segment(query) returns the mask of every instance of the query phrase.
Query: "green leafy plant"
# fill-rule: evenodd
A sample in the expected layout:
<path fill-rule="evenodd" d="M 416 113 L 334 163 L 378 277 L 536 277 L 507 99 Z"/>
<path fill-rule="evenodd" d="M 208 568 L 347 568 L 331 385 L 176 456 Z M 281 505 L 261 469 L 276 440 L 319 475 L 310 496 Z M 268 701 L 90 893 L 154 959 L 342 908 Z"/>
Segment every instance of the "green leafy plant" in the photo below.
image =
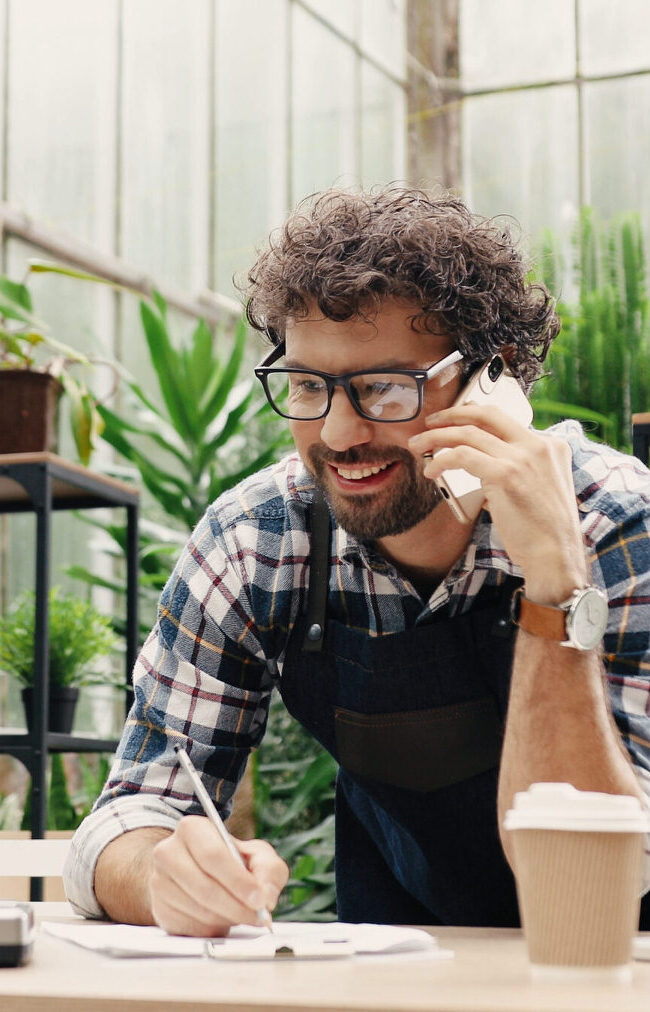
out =
<path fill-rule="evenodd" d="M 91 604 L 72 594 L 61 594 L 58 588 L 51 588 L 49 595 L 49 671 L 50 685 L 65 686 L 78 686 L 90 684 L 116 684 L 113 676 L 88 670 L 88 664 L 100 657 L 110 654 L 116 647 L 116 639 L 112 629 L 110 617 L 103 615 Z M 32 686 L 34 679 L 35 597 L 34 591 L 26 591 L 17 597 L 4 616 L 0 616 L 0 666 L 25 686 Z"/>
<path fill-rule="evenodd" d="M 198 322 L 187 344 L 177 347 L 170 334 L 165 301 L 155 293 L 153 303 L 140 302 L 140 314 L 144 333 L 158 385 L 157 398 L 150 397 L 135 383 L 128 384 L 133 399 L 129 418 L 117 414 L 102 406 L 99 410 L 105 424 L 103 436 L 120 454 L 137 467 L 143 482 L 165 512 L 189 530 L 193 528 L 208 504 L 226 490 L 273 461 L 279 448 L 287 445 L 286 433 L 276 425 L 270 408 L 257 391 L 251 378 L 242 380 L 240 374 L 248 332 L 242 318 L 237 325 L 227 356 L 222 360 L 212 333 L 202 319 Z M 271 439 L 264 438 L 263 422 L 268 422 Z"/>
<path fill-rule="evenodd" d="M 266 736 L 253 759 L 256 835 L 268 839 L 290 866 L 291 877 L 274 914 L 277 919 L 302 920 L 332 920 L 336 917 L 334 867 L 334 798 L 337 763 L 288 713 L 279 697 L 273 697 Z"/>
<path fill-rule="evenodd" d="M 145 516 L 141 524 L 139 553 L 142 632 L 148 631 L 157 599 L 183 543 L 209 504 L 223 492 L 275 460 L 290 442 L 285 428 L 277 419 L 251 377 L 241 378 L 247 335 L 244 319 L 239 321 L 233 333 L 215 336 L 201 319 L 185 342 L 172 335 L 164 299 L 156 293 L 152 302 L 139 301 L 140 317 L 157 387 L 145 392 L 137 382 L 126 379 L 127 399 L 121 414 L 102 406 L 98 407 L 104 426 L 102 436 L 138 474 L 166 523 L 158 523 Z M 94 585 L 108 586 L 122 594 L 125 586 L 118 581 L 107 581 L 78 566 L 70 574 Z M 116 524 L 105 527 L 116 545 L 115 556 L 122 553 L 127 535 L 123 525 Z"/>
<path fill-rule="evenodd" d="M 73 371 L 97 363 L 106 364 L 116 371 L 118 366 L 103 359 L 88 357 L 53 336 L 48 325 L 35 315 L 31 293 L 25 283 L 16 282 L 5 276 L 0 276 L 0 370 L 16 369 L 36 371 L 48 374 L 58 380 L 70 403 L 70 423 L 79 459 L 87 465 L 103 426 L 94 395 L 90 392 L 83 377 L 73 375 Z M 30 271 L 37 269 L 34 262 L 30 267 Z"/>
<path fill-rule="evenodd" d="M 547 375 L 536 385 L 532 399 L 538 421 L 543 424 L 567 416 L 579 418 L 594 435 L 621 449 L 631 449 L 630 419 L 632 412 L 647 410 L 650 404 L 650 307 L 641 223 L 638 215 L 627 213 L 604 222 L 594 210 L 583 207 L 572 241 L 572 262 L 568 267 L 561 253 L 558 237 L 550 232 L 544 233 L 538 258 L 542 279 L 553 292 L 567 291 L 557 305 L 563 328 L 549 353 Z"/>
<path fill-rule="evenodd" d="M 90 811 L 107 778 L 110 767 L 109 758 L 102 753 L 89 757 L 82 755 L 73 756 L 80 779 L 79 786 L 71 792 L 69 787 L 64 760 L 61 753 L 53 752 L 50 756 L 49 764 L 46 826 L 48 830 L 69 831 L 75 830 Z M 27 794 L 21 820 L 19 816 L 20 829 L 31 830 L 31 814 L 32 798 L 30 789 Z"/>

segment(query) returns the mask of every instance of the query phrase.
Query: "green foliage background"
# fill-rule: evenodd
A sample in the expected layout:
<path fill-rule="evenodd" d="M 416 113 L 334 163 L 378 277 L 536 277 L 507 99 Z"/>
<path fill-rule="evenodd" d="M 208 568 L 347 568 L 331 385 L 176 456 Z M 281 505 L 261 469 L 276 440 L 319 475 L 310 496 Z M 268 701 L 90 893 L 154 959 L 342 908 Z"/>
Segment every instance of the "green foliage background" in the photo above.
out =
<path fill-rule="evenodd" d="M 623 450 L 631 450 L 631 413 L 650 410 L 650 314 L 646 257 L 640 216 L 633 213 L 621 214 L 605 222 L 594 209 L 586 207 L 582 211 L 572 237 L 569 263 L 563 255 L 558 237 L 549 231 L 543 235 L 539 247 L 537 273 L 554 294 L 559 293 L 558 311 L 562 321 L 562 329 L 547 358 L 547 374 L 535 386 L 532 399 L 535 410 L 535 424 L 541 428 L 563 417 L 577 418 L 583 422 L 589 434 Z"/>
<path fill-rule="evenodd" d="M 63 594 L 55 587 L 49 591 L 49 670 L 50 684 L 58 686 L 77 686 L 93 683 L 114 683 L 115 679 L 108 675 L 90 670 L 87 666 L 99 657 L 109 654 L 117 646 L 110 618 L 100 613 L 91 603 L 71 594 Z M 34 666 L 35 615 L 35 595 L 33 591 L 25 591 L 15 601 L 6 614 L 0 616 L 0 666 L 25 686 L 33 686 Z"/>

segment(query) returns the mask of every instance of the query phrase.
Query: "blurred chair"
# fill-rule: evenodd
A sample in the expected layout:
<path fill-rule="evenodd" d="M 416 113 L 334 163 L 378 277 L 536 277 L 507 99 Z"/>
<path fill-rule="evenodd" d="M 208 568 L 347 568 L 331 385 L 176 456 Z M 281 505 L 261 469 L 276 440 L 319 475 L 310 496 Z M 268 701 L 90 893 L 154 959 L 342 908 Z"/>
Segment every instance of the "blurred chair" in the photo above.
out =
<path fill-rule="evenodd" d="M 44 899 L 51 901 L 66 899 L 61 878 L 63 869 L 71 843 L 71 834 L 57 834 L 57 838 L 31 840 L 29 833 L 1 833 L 0 838 L 0 899 L 28 900 L 30 878 L 44 878 Z"/>
<path fill-rule="evenodd" d="M 650 413 L 636 413 L 632 415 L 632 432 L 633 454 L 645 464 L 648 465 L 650 458 Z"/>

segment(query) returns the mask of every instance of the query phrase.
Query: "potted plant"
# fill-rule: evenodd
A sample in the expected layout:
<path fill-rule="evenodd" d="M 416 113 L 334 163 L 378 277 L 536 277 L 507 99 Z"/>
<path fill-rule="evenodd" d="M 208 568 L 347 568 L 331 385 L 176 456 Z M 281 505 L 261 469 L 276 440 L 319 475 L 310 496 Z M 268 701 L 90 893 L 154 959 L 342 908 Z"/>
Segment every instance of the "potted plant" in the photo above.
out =
<path fill-rule="evenodd" d="M 79 686 L 91 684 L 118 684 L 114 676 L 89 669 L 88 665 L 113 651 L 117 644 L 109 616 L 103 615 L 90 603 L 73 594 L 62 594 L 58 588 L 51 588 L 49 595 L 49 671 L 48 728 L 52 731 L 71 733 Z M 0 667 L 23 684 L 22 694 L 28 729 L 31 729 L 34 676 L 35 610 L 35 595 L 33 591 L 26 591 L 17 597 L 5 615 L 0 617 Z"/>
<path fill-rule="evenodd" d="M 95 399 L 81 378 L 74 376 L 71 371 L 74 367 L 89 365 L 94 361 L 53 337 L 47 325 L 34 314 L 31 294 L 25 285 L 0 274 L 0 453 L 55 451 L 57 444 L 57 422 L 59 398 L 64 391 L 71 404 L 71 427 L 80 461 L 88 465 L 95 441 L 104 426 Z"/>

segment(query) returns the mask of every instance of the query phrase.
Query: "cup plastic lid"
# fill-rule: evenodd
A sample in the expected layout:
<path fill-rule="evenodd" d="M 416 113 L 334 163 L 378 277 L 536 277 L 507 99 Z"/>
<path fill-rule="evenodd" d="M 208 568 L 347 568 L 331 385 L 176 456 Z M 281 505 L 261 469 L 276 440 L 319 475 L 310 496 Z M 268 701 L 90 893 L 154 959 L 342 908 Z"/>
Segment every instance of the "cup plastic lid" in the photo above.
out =
<path fill-rule="evenodd" d="M 650 832 L 650 814 L 645 811 L 637 798 L 632 796 L 580 791 L 569 783 L 534 783 L 526 792 L 518 792 L 515 796 L 513 806 L 506 814 L 504 826 L 507 830 L 536 828 L 585 831 Z"/>

